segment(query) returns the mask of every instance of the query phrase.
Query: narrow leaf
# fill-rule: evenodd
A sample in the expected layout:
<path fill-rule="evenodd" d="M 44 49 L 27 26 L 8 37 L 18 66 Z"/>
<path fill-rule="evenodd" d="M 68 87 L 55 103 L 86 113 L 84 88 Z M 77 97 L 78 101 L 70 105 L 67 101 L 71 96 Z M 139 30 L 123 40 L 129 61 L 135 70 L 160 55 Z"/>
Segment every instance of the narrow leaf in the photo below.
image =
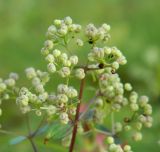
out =
<path fill-rule="evenodd" d="M 14 145 L 18 144 L 27 139 L 27 137 L 23 136 L 20 136 L 16 137 L 10 140 L 9 143 L 10 145 Z"/>

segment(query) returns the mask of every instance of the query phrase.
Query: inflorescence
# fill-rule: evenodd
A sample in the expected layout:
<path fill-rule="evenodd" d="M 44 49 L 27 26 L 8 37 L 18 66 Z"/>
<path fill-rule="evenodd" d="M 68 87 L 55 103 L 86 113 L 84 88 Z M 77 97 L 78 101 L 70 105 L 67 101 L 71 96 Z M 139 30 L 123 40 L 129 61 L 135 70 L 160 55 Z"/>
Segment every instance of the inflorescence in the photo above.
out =
<path fill-rule="evenodd" d="M 115 120 L 110 129 L 111 131 L 111 136 L 106 137 L 107 145 L 106 147 L 108 152 L 132 152 L 131 147 L 128 145 L 122 146 L 114 141 L 114 136 L 122 132 L 132 131 L 132 140 L 138 141 L 142 139 L 142 135 L 141 131 L 143 127 L 152 127 L 152 108 L 149 103 L 149 99 L 146 95 L 141 96 L 134 90 L 130 83 L 123 84 L 117 72 L 120 66 L 126 64 L 127 62 L 126 58 L 118 48 L 108 46 L 107 43 L 110 38 L 110 26 L 107 24 L 103 24 L 99 27 L 97 27 L 93 24 L 88 24 L 84 29 L 81 25 L 73 23 L 71 17 L 67 17 L 62 20 L 57 19 L 53 21 L 53 25 L 50 25 L 46 33 L 46 40 L 42 49 L 41 52 L 47 64 L 46 67 L 46 71 L 37 70 L 32 67 L 27 68 L 25 72 L 27 79 L 31 81 L 31 88 L 24 87 L 17 87 L 16 82 L 19 77 L 17 73 L 11 73 L 7 79 L 0 79 L 0 105 L 3 100 L 10 100 L 16 97 L 16 103 L 20 108 L 21 112 L 25 114 L 34 111 L 37 116 L 40 116 L 45 113 L 47 114 L 49 123 L 55 120 L 59 121 L 63 124 L 73 123 L 73 120 L 76 114 L 76 107 L 79 102 L 78 95 L 78 91 L 70 79 L 76 79 L 80 81 L 90 75 L 94 77 L 94 81 L 97 82 L 95 94 L 95 100 L 89 110 L 94 111 L 91 119 L 92 123 L 103 123 L 105 118 L 112 117 L 114 113 L 119 113 L 123 111 L 123 109 L 128 109 L 128 114 L 120 121 Z M 76 55 L 76 51 L 71 52 L 70 45 L 74 45 L 77 47 L 85 49 L 85 46 L 90 46 L 90 50 L 88 50 L 85 63 Z M 64 83 L 58 84 L 57 89 L 51 92 L 47 91 L 46 86 L 50 82 L 50 78 L 55 76 L 54 75 L 61 77 Z M 2 109 L 0 109 L 0 117 L 2 114 Z M 83 122 L 83 119 L 79 120 Z M 104 125 L 108 127 L 107 124 Z"/>

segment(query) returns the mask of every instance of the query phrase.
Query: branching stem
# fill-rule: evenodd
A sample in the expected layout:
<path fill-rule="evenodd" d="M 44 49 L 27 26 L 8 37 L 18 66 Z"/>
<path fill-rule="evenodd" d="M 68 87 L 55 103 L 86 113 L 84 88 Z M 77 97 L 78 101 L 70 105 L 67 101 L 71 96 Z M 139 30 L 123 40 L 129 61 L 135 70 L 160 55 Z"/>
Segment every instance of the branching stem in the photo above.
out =
<path fill-rule="evenodd" d="M 79 103 L 77 105 L 76 114 L 74 124 L 72 135 L 71 144 L 70 142 L 69 152 L 73 152 L 74 147 L 75 143 L 75 142 L 77 131 L 78 124 L 79 118 L 80 109 L 82 97 L 84 89 L 85 79 L 86 78 L 82 79 L 80 84 L 79 99 Z"/>

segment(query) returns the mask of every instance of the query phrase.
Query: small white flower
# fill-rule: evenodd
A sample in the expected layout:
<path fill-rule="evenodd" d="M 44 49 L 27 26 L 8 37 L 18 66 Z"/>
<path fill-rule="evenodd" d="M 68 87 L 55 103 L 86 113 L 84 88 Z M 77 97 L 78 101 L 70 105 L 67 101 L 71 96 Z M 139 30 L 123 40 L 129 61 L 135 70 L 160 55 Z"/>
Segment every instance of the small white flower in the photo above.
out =
<path fill-rule="evenodd" d="M 60 114 L 60 117 L 61 123 L 66 124 L 69 122 L 68 114 L 64 112 Z"/>
<path fill-rule="evenodd" d="M 44 55 L 48 55 L 49 54 L 49 50 L 46 48 L 42 48 L 41 50 L 41 54 Z"/>
<path fill-rule="evenodd" d="M 78 69 L 76 69 L 75 74 L 75 75 L 78 79 L 82 79 L 86 76 L 85 75 L 84 69 L 80 68 Z"/>
<path fill-rule="evenodd" d="M 81 39 L 77 39 L 76 42 L 77 45 L 81 47 L 82 45 L 83 47 L 83 41 Z"/>
<path fill-rule="evenodd" d="M 51 25 L 50 27 L 49 25 L 48 31 L 47 31 L 49 35 L 53 35 L 57 32 L 57 28 L 53 25 Z"/>
<path fill-rule="evenodd" d="M 59 72 L 60 76 L 64 78 L 64 77 L 68 77 L 70 74 L 71 73 L 70 68 L 66 67 L 62 67 L 64 68 L 61 68 Z"/>
<path fill-rule="evenodd" d="M 50 63 L 53 63 L 54 61 L 55 60 L 53 55 L 52 54 L 48 54 L 45 58 L 46 61 Z"/>
<path fill-rule="evenodd" d="M 116 70 L 119 68 L 119 63 L 115 61 L 115 62 L 112 63 L 112 68 Z"/>
<path fill-rule="evenodd" d="M 73 57 L 72 55 L 69 59 L 71 63 L 71 64 L 76 65 L 78 62 L 78 58 L 75 54 Z"/>
<path fill-rule="evenodd" d="M 130 83 L 125 83 L 124 88 L 126 89 L 124 90 L 131 91 L 132 89 L 132 87 Z"/>
<path fill-rule="evenodd" d="M 50 50 L 51 49 L 52 49 L 54 45 L 52 41 L 50 40 L 46 40 L 44 44 L 44 46 L 45 48 Z"/>
<path fill-rule="evenodd" d="M 15 81 L 14 79 L 10 78 L 4 81 L 6 85 L 10 87 L 14 87 L 16 82 Z"/>
<path fill-rule="evenodd" d="M 37 93 L 43 93 L 45 91 L 43 85 L 41 84 L 39 84 L 35 86 L 35 89 Z"/>
<path fill-rule="evenodd" d="M 55 58 L 59 57 L 61 55 L 61 51 L 57 49 L 55 49 L 55 51 L 54 49 L 52 53 Z"/>
<path fill-rule="evenodd" d="M 72 87 L 69 87 L 66 94 L 67 94 L 68 97 L 71 98 L 77 97 L 78 93 L 77 90 Z"/>
<path fill-rule="evenodd" d="M 5 83 L 1 82 L 0 85 L 0 92 L 1 92 L 5 91 L 7 87 Z"/>
<path fill-rule="evenodd" d="M 62 21 L 63 20 L 55 19 L 54 21 L 54 25 L 59 26 L 61 25 Z"/>
<path fill-rule="evenodd" d="M 47 114 L 50 115 L 54 115 L 56 112 L 57 108 L 55 106 L 51 105 L 50 104 L 47 108 Z"/>
<path fill-rule="evenodd" d="M 9 75 L 9 78 L 11 78 L 15 80 L 18 80 L 19 79 L 19 75 L 16 73 L 11 72 Z"/>
<path fill-rule="evenodd" d="M 58 94 L 57 97 L 57 102 L 60 103 L 67 103 L 68 101 L 68 97 L 64 94 Z"/>
<path fill-rule="evenodd" d="M 65 25 L 61 26 L 61 27 L 58 31 L 59 34 L 63 36 L 65 36 L 66 35 L 68 31 L 68 27 Z"/>
<path fill-rule="evenodd" d="M 134 132 L 133 139 L 133 140 L 138 141 L 142 140 L 142 133 L 140 132 L 136 132 L 135 134 Z"/>
<path fill-rule="evenodd" d="M 72 23 L 72 18 L 70 16 L 66 16 L 68 17 L 65 17 L 64 21 L 66 25 L 71 25 Z"/>
<path fill-rule="evenodd" d="M 63 94 L 67 93 L 68 89 L 68 86 L 64 84 L 59 84 L 57 90 L 58 93 L 63 93 L 61 94 L 65 93 Z"/>
<path fill-rule="evenodd" d="M 32 78 L 36 77 L 36 72 L 34 68 L 32 67 L 30 67 L 25 70 L 26 76 L 28 79 L 32 79 Z"/>
<path fill-rule="evenodd" d="M 49 63 L 47 66 L 48 71 L 51 73 L 57 72 L 56 71 L 56 67 L 53 63 Z"/>

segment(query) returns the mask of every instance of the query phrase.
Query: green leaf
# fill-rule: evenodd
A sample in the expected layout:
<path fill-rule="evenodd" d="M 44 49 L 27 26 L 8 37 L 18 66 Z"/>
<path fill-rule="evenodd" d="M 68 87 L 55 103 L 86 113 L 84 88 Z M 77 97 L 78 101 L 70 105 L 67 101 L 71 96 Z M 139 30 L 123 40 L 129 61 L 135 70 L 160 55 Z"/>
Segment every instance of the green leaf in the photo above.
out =
<path fill-rule="evenodd" d="M 72 124 L 68 124 L 64 125 L 59 122 L 57 122 L 53 124 L 52 123 L 51 127 L 50 127 L 48 132 L 46 136 L 47 139 L 51 139 L 51 138 L 55 140 L 59 140 L 70 134 L 72 131 L 72 126 L 73 128 Z"/>
<path fill-rule="evenodd" d="M 22 142 L 23 141 L 27 139 L 27 137 L 25 136 L 19 136 L 17 137 L 16 137 L 10 140 L 9 144 L 11 145 L 15 145 Z"/>
<path fill-rule="evenodd" d="M 44 125 L 46 126 L 41 127 L 36 134 L 37 135 L 35 136 L 40 135 L 46 131 L 49 127 L 49 125 Z"/>
<path fill-rule="evenodd" d="M 103 125 L 96 124 L 95 127 L 95 131 L 96 131 L 103 134 L 108 135 L 106 136 L 111 135 L 112 137 L 112 132 L 106 127 Z"/>

